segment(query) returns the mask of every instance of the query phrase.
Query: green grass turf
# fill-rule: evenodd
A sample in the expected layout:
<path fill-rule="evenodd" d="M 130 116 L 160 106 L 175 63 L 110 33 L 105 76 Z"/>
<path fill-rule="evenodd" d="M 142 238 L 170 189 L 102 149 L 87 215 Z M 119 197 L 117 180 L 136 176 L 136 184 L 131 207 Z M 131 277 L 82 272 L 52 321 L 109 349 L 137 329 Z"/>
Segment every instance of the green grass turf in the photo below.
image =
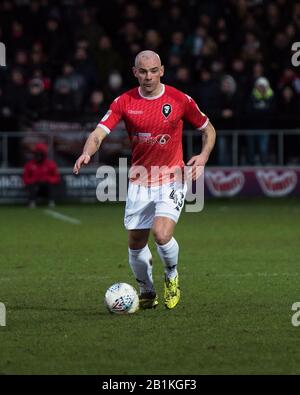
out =
<path fill-rule="evenodd" d="M 5 374 L 280 374 L 300 374 L 300 327 L 291 326 L 292 304 L 300 299 L 299 287 L 300 269 L 299 265 L 300 247 L 299 232 L 300 200 L 246 200 L 229 200 L 209 201 L 201 213 L 183 213 L 175 233 L 181 249 L 179 268 L 182 292 L 182 299 L 176 309 L 167 312 L 161 303 L 156 310 L 138 312 L 130 316 L 111 315 L 103 307 L 103 296 L 108 286 L 117 281 L 135 283 L 127 262 L 127 235 L 123 225 L 123 206 L 106 204 L 56 207 L 57 212 L 80 219 L 81 225 L 70 224 L 45 215 L 43 207 L 32 210 L 22 207 L 0 207 L 0 301 L 7 305 L 7 327 L 0 327 L 0 373 Z M 154 278 L 160 297 L 163 289 L 163 269 L 151 238 L 150 245 L 154 258 Z"/>

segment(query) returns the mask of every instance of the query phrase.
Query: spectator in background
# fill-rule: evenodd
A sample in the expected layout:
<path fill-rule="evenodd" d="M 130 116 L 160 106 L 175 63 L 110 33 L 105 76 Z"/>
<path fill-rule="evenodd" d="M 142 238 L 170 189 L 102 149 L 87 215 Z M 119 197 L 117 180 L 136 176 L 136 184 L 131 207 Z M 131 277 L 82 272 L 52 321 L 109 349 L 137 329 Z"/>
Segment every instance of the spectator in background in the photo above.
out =
<path fill-rule="evenodd" d="M 193 34 L 189 36 L 187 40 L 187 44 L 189 51 L 195 60 L 197 60 L 201 55 L 205 39 L 207 37 L 207 33 L 206 29 L 201 26 L 197 26 Z"/>
<path fill-rule="evenodd" d="M 28 86 L 28 92 L 26 97 L 25 112 L 25 125 L 31 126 L 34 121 L 38 121 L 41 117 L 45 116 L 46 113 L 49 109 L 49 103 L 47 94 L 44 88 L 43 80 L 37 78 L 33 78 L 35 79 L 30 80 Z"/>
<path fill-rule="evenodd" d="M 58 73 L 61 62 L 61 60 L 65 58 L 69 55 L 70 47 L 68 44 L 68 36 L 64 32 L 64 26 L 61 24 L 59 15 L 48 16 L 48 18 L 46 21 L 45 31 L 41 37 L 42 38 L 42 42 L 48 57 L 48 64 L 51 69 L 56 73 Z M 39 54 L 34 56 L 40 57 L 40 52 L 36 50 Z"/>
<path fill-rule="evenodd" d="M 225 18 L 220 18 L 217 20 L 216 27 L 216 31 L 215 36 L 214 34 L 216 40 L 219 44 L 219 56 L 220 56 L 225 59 L 230 57 L 231 58 L 234 52 L 234 47 L 231 42 L 229 37 L 228 30 Z"/>
<path fill-rule="evenodd" d="M 76 109 L 76 102 L 74 92 L 72 91 L 72 87 L 71 83 L 68 78 L 61 78 L 55 83 L 54 90 L 54 94 L 52 98 L 52 107 L 53 111 L 57 114 L 65 114 L 74 112 Z"/>
<path fill-rule="evenodd" d="M 266 74 L 265 71 L 265 67 L 262 63 L 258 62 L 254 64 L 252 70 L 252 76 L 254 81 L 255 81 L 259 78 L 264 76 Z"/>
<path fill-rule="evenodd" d="M 137 24 L 138 25 L 140 24 L 139 7 L 135 4 L 131 2 L 129 3 L 124 5 L 123 16 L 121 23 L 122 25 L 128 22 L 133 22 Z"/>
<path fill-rule="evenodd" d="M 165 14 L 165 9 L 164 7 L 163 0 L 148 0 L 146 5 L 147 9 L 147 14 L 148 18 L 146 18 L 144 22 L 146 26 L 146 28 L 152 28 L 153 26 L 157 26 L 157 23 L 162 24 L 163 22 L 161 17 L 164 12 Z M 160 25 L 159 28 L 161 27 Z"/>
<path fill-rule="evenodd" d="M 99 38 L 98 42 L 98 46 L 94 53 L 95 63 L 96 61 L 97 75 L 98 73 L 100 83 L 105 83 L 110 72 L 113 69 L 118 65 L 119 70 L 122 70 L 122 61 L 118 53 L 114 49 L 112 45 L 111 39 L 108 35 L 104 35 Z"/>
<path fill-rule="evenodd" d="M 43 21 L 45 15 L 43 12 L 42 5 L 40 1 L 38 0 L 31 0 L 28 4 L 29 8 L 25 18 L 26 22 L 26 29 L 30 38 L 30 41 L 34 40 L 37 36 L 41 36 L 43 33 L 44 26 Z"/>
<path fill-rule="evenodd" d="M 99 117 L 99 114 L 103 114 L 105 107 L 106 109 L 104 102 L 104 95 L 102 91 L 100 90 L 94 90 L 91 94 L 87 104 L 85 108 L 85 112 L 89 114 L 93 114 Z"/>
<path fill-rule="evenodd" d="M 162 43 L 162 37 L 158 31 L 154 29 L 150 29 L 146 31 L 145 36 L 145 41 L 144 39 L 145 47 L 146 47 L 156 52 L 163 52 Z"/>
<path fill-rule="evenodd" d="M 60 176 L 55 162 L 48 159 L 48 147 L 43 143 L 39 143 L 35 145 L 34 154 L 34 159 L 27 162 L 24 167 L 23 176 L 23 181 L 28 192 L 29 196 L 29 208 L 36 208 L 37 199 L 42 196 L 47 199 L 49 207 L 55 207 L 54 194 L 54 187 L 60 183 Z"/>
<path fill-rule="evenodd" d="M 8 126 L 9 124 L 9 120 L 11 120 L 12 116 L 12 110 L 7 101 L 2 88 L 0 87 L 0 120 L 1 124 L 5 131 L 13 130 Z"/>
<path fill-rule="evenodd" d="M 167 67 L 165 70 L 164 79 L 165 83 L 171 85 L 176 83 L 176 76 L 178 68 L 181 66 L 182 62 L 181 58 L 177 55 L 171 54 L 167 59 Z"/>
<path fill-rule="evenodd" d="M 243 87 L 243 92 L 247 93 L 251 90 L 252 86 L 253 85 L 249 86 L 249 82 L 250 77 L 244 61 L 240 58 L 236 57 L 232 60 L 230 70 L 230 74 L 234 79 L 239 87 Z"/>
<path fill-rule="evenodd" d="M 125 55 L 125 57 L 128 52 L 128 47 L 132 44 L 138 44 L 140 45 L 142 41 L 142 33 L 140 29 L 138 27 L 136 23 L 132 22 L 126 22 L 120 29 L 118 33 L 118 43 L 121 53 Z"/>
<path fill-rule="evenodd" d="M 23 119 L 26 106 L 27 89 L 25 76 L 21 70 L 13 68 L 10 74 L 10 77 L 8 82 L 3 90 L 2 96 L 4 97 L 6 110 L 5 109 L 5 114 L 9 114 L 9 125 L 5 122 L 0 124 L 1 130 L 8 130 L 6 129 L 1 129 L 6 125 L 7 126 L 13 126 L 9 128 L 12 131 L 18 130 Z M 13 136 L 15 137 L 9 137 L 8 142 L 8 161 L 11 166 L 18 167 L 20 164 L 20 138 Z M 4 121 L 8 121 L 6 117 Z"/>
<path fill-rule="evenodd" d="M 194 90 L 194 85 L 193 85 L 191 77 L 189 68 L 184 66 L 180 66 L 177 70 L 176 75 L 176 79 L 175 81 L 177 89 L 178 89 L 191 96 L 193 96 Z"/>
<path fill-rule="evenodd" d="M 121 74 L 116 70 L 113 71 L 109 73 L 107 83 L 104 90 L 106 100 L 110 103 L 112 101 L 122 94 L 124 88 L 123 85 L 123 80 Z"/>
<path fill-rule="evenodd" d="M 211 65 L 210 69 L 211 67 L 212 76 L 214 79 L 219 81 L 225 73 L 224 67 L 225 68 L 224 62 L 222 59 L 216 58 L 216 59 L 212 61 Z"/>
<path fill-rule="evenodd" d="M 267 165 L 269 152 L 269 141 L 270 139 L 268 134 L 259 133 L 259 130 L 269 129 L 271 125 L 272 117 L 274 114 L 274 93 L 270 86 L 268 79 L 264 77 L 260 77 L 256 81 L 248 103 L 249 128 L 258 130 L 259 135 L 249 135 L 246 137 L 247 145 L 247 157 L 248 163 L 252 165 L 257 164 Z M 258 162 L 256 159 L 256 145 L 257 143 L 259 156 Z"/>
<path fill-rule="evenodd" d="M 98 78 L 96 68 L 92 58 L 89 54 L 88 49 L 86 46 L 87 42 L 83 40 L 78 43 L 75 53 L 74 59 L 72 63 L 74 70 L 72 73 L 76 74 L 77 81 L 79 76 L 83 77 L 84 81 L 84 85 L 85 93 L 91 91 L 98 82 Z"/>
<path fill-rule="evenodd" d="M 92 47 L 97 40 L 99 36 L 101 36 L 104 32 L 103 33 L 103 28 L 98 25 L 95 19 L 96 19 L 91 10 L 87 9 L 83 9 L 81 12 L 81 22 L 82 26 L 79 30 L 79 37 L 86 39 L 88 42 L 90 47 Z"/>
<path fill-rule="evenodd" d="M 210 69 L 206 68 L 202 68 L 200 72 L 199 78 L 199 82 L 196 84 L 194 94 L 195 101 L 202 107 L 206 109 L 206 114 L 213 119 L 213 113 L 215 109 L 215 99 L 218 93 L 219 86 L 217 81 L 213 78 Z"/>
<path fill-rule="evenodd" d="M 15 55 L 14 62 L 15 67 L 22 71 L 23 75 L 27 75 L 29 71 L 29 59 L 27 51 L 21 49 L 17 51 Z"/>
<path fill-rule="evenodd" d="M 5 90 L 5 96 L 11 108 L 13 113 L 16 115 L 22 114 L 25 108 L 26 96 L 27 89 L 25 77 L 23 72 L 19 68 L 14 68 L 11 72 L 10 77 Z"/>
<path fill-rule="evenodd" d="M 237 84 L 231 75 L 225 75 L 220 81 L 220 86 L 219 93 L 216 97 L 216 107 L 213 118 L 215 123 L 219 130 L 223 130 L 236 129 L 238 126 L 238 121 L 241 99 L 237 91 Z M 218 165 L 225 166 L 232 165 L 232 138 L 229 136 L 220 134 L 217 139 L 218 161 Z"/>
<path fill-rule="evenodd" d="M 269 49 L 269 60 L 270 70 L 273 79 L 278 79 L 281 72 L 282 68 L 284 68 L 288 61 L 290 64 L 291 50 L 291 45 L 288 36 L 282 31 L 277 32 Z"/>
<path fill-rule="evenodd" d="M 85 97 L 86 91 L 86 85 L 84 77 L 79 73 L 74 70 L 74 66 L 69 62 L 65 62 L 63 66 L 62 71 L 62 75 L 58 77 L 54 84 L 54 90 L 57 91 L 61 85 L 62 81 L 68 81 L 74 100 L 74 111 L 78 111 L 81 110 L 83 101 Z"/>
<path fill-rule="evenodd" d="M 183 32 L 179 31 L 176 31 L 172 33 L 170 41 L 169 50 L 169 54 L 172 55 L 176 55 L 180 57 L 181 58 L 185 57 L 187 48 L 185 42 L 185 38 Z"/>
<path fill-rule="evenodd" d="M 291 12 L 294 25 L 298 32 L 299 32 L 300 28 L 300 4 L 299 2 L 295 2 L 293 5 L 293 7 L 292 12 Z"/>
<path fill-rule="evenodd" d="M 264 20 L 266 29 L 264 30 L 267 32 L 268 38 L 272 38 L 273 37 L 280 27 L 280 15 L 278 6 L 275 4 L 270 3 L 266 5 L 265 13 L 265 17 Z"/>
<path fill-rule="evenodd" d="M 295 92 L 296 94 L 300 95 L 300 78 L 299 73 L 295 72 L 297 71 L 291 68 L 292 67 L 288 67 L 283 70 L 283 71 L 279 79 L 278 88 L 281 89 L 287 85 L 291 86 Z"/>
<path fill-rule="evenodd" d="M 8 103 L 0 85 L 0 120 L 1 130 L 6 132 L 13 131 L 17 129 L 13 115 L 11 106 Z M 19 141 L 15 138 L 8 137 L 8 164 L 13 166 L 18 166 L 19 162 Z M 3 151 L 3 139 L 0 138 L 0 167 L 4 164 L 2 162 L 4 159 L 2 155 Z M 7 162 L 3 165 L 6 166 Z"/>
<path fill-rule="evenodd" d="M 50 78 L 44 74 L 44 72 L 40 69 L 36 68 L 38 69 L 33 70 L 32 77 L 32 79 L 36 78 L 41 80 L 43 84 L 45 91 L 49 92 L 52 86 L 52 82 Z"/>
<path fill-rule="evenodd" d="M 160 25 L 159 27 L 160 31 L 169 36 L 174 32 L 179 31 L 185 33 L 188 29 L 188 23 L 186 19 L 184 17 L 182 10 L 179 6 L 179 5 L 174 4 L 169 8 L 167 8 L 167 13 L 165 18 L 159 18 L 160 20 Z"/>
<path fill-rule="evenodd" d="M 261 48 L 261 44 L 259 40 L 256 36 L 256 35 L 251 32 L 247 32 L 245 35 L 244 41 L 242 45 L 242 49 L 241 54 L 242 58 L 246 63 L 249 62 L 258 62 L 262 60 Z"/>
<path fill-rule="evenodd" d="M 218 51 L 218 46 L 216 42 L 212 37 L 208 36 L 205 39 L 202 51 L 203 62 L 205 62 L 205 64 L 209 64 L 214 60 L 217 55 Z"/>
<path fill-rule="evenodd" d="M 31 55 L 31 69 L 34 70 L 38 69 L 45 70 L 45 63 L 46 65 L 45 57 L 45 53 L 44 53 L 42 44 L 37 42 L 33 45 Z"/>
<path fill-rule="evenodd" d="M 277 118 L 277 127 L 282 128 L 285 132 L 287 124 L 291 128 L 299 128 L 299 120 L 298 115 L 300 111 L 300 98 L 292 86 L 287 85 L 282 87 L 282 88 L 279 92 L 277 103 L 277 112 L 276 110 Z M 299 150 L 300 144 L 300 135 L 294 134 L 288 134 L 285 139 L 284 144 L 286 163 L 293 165 L 299 165 L 300 161 L 300 154 Z"/>
<path fill-rule="evenodd" d="M 19 48 L 17 49 L 24 48 L 28 48 L 29 42 L 29 38 L 25 36 L 24 28 L 23 24 L 18 20 L 14 20 L 12 23 L 11 27 L 10 38 L 10 45 L 14 48 Z"/>
<path fill-rule="evenodd" d="M 277 123 L 278 127 L 282 128 L 286 128 L 287 122 L 290 128 L 295 128 L 299 127 L 298 114 L 300 110 L 300 97 L 298 97 L 293 87 L 289 85 L 285 85 L 279 92 L 277 103 L 277 112 L 276 110 L 277 118 Z"/>
<path fill-rule="evenodd" d="M 132 21 L 127 21 L 119 30 L 116 39 L 116 44 L 118 48 L 118 52 L 122 57 L 124 69 L 130 69 L 134 61 L 136 54 L 141 50 L 141 46 L 143 38 L 143 35 L 141 30 L 136 23 Z M 125 82 L 126 86 L 132 86 L 134 83 L 134 78 L 131 73 L 126 73 L 125 78 Z M 115 64 L 114 68 L 118 67 Z"/>

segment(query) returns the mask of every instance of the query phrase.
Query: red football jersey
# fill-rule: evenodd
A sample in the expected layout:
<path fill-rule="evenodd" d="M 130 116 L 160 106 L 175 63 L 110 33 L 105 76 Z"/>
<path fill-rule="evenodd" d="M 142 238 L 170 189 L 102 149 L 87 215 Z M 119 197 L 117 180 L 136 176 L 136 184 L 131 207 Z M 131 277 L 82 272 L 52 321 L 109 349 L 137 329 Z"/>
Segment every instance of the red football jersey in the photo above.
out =
<path fill-rule="evenodd" d="M 206 115 L 202 113 L 196 103 L 191 97 L 176 89 L 170 86 L 163 85 L 163 90 L 157 97 L 147 97 L 143 96 L 139 87 L 133 89 L 126 92 L 114 100 L 109 110 L 98 125 L 102 127 L 108 134 L 123 118 L 132 146 L 132 166 L 144 166 L 149 173 L 153 166 L 166 168 L 183 167 L 182 135 L 183 123 L 183 119 L 192 124 L 196 129 L 204 129 L 208 123 L 208 119 Z M 149 184 L 154 184 L 153 179 Z"/>

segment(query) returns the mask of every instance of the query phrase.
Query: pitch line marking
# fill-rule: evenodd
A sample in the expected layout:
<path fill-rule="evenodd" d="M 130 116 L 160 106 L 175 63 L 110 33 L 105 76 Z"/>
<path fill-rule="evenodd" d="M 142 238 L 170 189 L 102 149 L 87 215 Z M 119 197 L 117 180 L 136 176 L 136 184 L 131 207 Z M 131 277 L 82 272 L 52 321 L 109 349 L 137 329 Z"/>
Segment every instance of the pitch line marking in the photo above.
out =
<path fill-rule="evenodd" d="M 74 224 L 81 224 L 81 221 L 75 218 L 70 217 L 60 213 L 53 210 L 46 209 L 48 210 L 44 210 L 44 213 L 48 215 L 53 217 L 53 218 L 67 222 Z"/>
<path fill-rule="evenodd" d="M 111 278 L 110 276 L 87 275 L 88 276 L 82 275 L 70 275 L 68 278 L 71 280 L 92 280 L 96 279 L 100 281 L 104 280 L 105 281 Z M 27 277 L 23 274 L 18 276 L 2 277 L 0 279 L 0 283 L 2 282 L 9 281 L 7 282 L 20 280 L 22 281 L 32 279 L 28 277 Z M 61 277 L 57 276 L 42 276 L 41 279 L 43 281 L 48 281 L 46 280 L 55 281 L 61 279 Z"/>

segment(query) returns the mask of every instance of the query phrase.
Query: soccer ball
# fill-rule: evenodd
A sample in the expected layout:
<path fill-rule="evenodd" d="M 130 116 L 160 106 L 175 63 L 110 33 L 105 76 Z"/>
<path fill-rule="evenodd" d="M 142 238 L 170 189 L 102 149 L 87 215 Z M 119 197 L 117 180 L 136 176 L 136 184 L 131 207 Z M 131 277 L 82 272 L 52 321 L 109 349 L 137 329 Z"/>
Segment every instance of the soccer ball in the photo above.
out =
<path fill-rule="evenodd" d="M 108 310 L 113 313 L 122 314 L 129 314 L 133 313 L 137 311 L 139 307 L 139 298 L 137 292 L 134 287 L 126 283 L 115 283 L 107 289 L 104 299 L 104 303 Z"/>

